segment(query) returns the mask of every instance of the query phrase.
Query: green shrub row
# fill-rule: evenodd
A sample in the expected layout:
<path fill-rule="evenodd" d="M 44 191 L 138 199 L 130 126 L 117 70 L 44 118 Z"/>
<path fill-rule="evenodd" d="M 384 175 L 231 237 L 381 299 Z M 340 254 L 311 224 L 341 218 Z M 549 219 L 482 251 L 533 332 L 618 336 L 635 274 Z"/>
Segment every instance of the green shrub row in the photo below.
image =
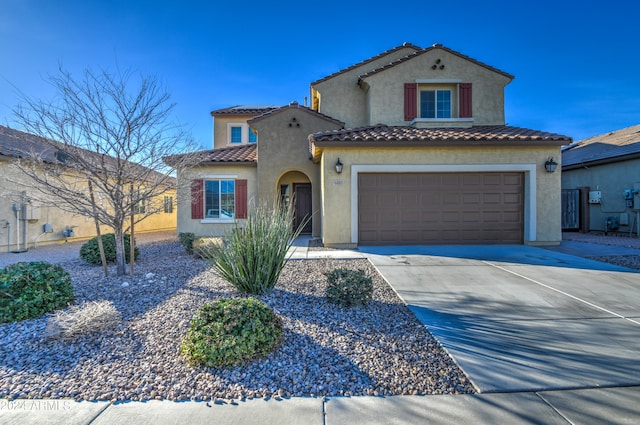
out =
<path fill-rule="evenodd" d="M 74 301 L 74 291 L 69 274 L 59 265 L 53 265 L 46 262 L 19 262 L 0 269 L 0 323 L 19 321 L 38 317 L 44 314 L 66 306 Z"/>
<path fill-rule="evenodd" d="M 97 235 L 83 244 L 80 250 L 80 258 L 92 265 L 101 265 L 101 260 Z M 102 241 L 107 263 L 116 263 L 116 258 L 115 235 L 111 233 L 101 235 Z M 130 234 L 125 234 L 124 239 L 125 259 L 126 263 L 130 263 Z M 135 238 L 134 241 L 134 261 L 138 259 L 140 253 L 139 249 L 135 246 Z"/>

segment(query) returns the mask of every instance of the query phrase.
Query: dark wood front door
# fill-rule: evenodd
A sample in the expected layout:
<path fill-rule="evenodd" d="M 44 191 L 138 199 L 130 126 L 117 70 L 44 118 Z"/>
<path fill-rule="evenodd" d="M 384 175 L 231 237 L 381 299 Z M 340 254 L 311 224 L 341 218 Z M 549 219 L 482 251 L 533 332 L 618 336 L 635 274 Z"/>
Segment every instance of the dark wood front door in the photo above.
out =
<path fill-rule="evenodd" d="M 303 234 L 312 234 L 312 221 L 310 218 L 312 215 L 312 188 L 310 183 L 293 183 L 294 201 L 294 229 L 297 229 L 303 222 L 309 218 L 302 231 Z"/>

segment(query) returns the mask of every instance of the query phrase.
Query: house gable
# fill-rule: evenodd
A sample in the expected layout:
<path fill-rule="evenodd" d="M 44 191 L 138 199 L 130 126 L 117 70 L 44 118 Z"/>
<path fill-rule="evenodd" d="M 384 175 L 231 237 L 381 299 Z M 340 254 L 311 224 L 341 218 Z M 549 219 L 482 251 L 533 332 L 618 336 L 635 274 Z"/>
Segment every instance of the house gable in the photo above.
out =
<path fill-rule="evenodd" d="M 315 81 L 310 84 L 312 109 L 327 115 L 338 118 L 345 122 L 345 127 L 355 127 L 368 125 L 366 106 L 366 93 L 359 88 L 357 83 L 360 76 L 365 73 L 385 66 L 420 50 L 418 46 L 408 43 L 404 44 L 381 53 L 373 57 L 357 63 L 347 68 Z"/>
<path fill-rule="evenodd" d="M 504 125 L 504 88 L 513 78 L 512 76 L 440 45 L 435 46 L 415 53 L 377 70 L 361 75 L 358 82 L 361 88 L 366 94 L 367 120 L 369 124 L 382 123 L 390 125 L 412 125 L 418 127 L 437 127 L 487 125 Z"/>
<path fill-rule="evenodd" d="M 249 121 L 250 125 L 257 130 L 260 140 L 257 147 L 259 158 L 257 169 L 258 189 L 258 195 L 261 200 L 270 202 L 279 196 L 281 178 L 287 173 L 302 173 L 313 187 L 314 205 L 320 203 L 320 178 L 319 167 L 309 159 L 308 135 L 315 132 L 335 130 L 343 128 L 344 123 L 293 102 L 292 104 L 279 108 Z"/>

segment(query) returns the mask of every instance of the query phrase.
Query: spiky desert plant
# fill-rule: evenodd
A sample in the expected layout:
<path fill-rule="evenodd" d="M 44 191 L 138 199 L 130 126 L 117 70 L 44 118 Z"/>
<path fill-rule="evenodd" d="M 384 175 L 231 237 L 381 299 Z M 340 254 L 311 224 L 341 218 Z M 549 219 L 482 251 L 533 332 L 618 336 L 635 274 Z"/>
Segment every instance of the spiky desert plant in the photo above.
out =
<path fill-rule="evenodd" d="M 272 289 L 275 285 L 288 258 L 287 254 L 294 241 L 299 235 L 310 217 L 294 230 L 292 225 L 293 221 L 293 210 L 278 206 L 271 208 L 263 204 L 255 208 L 249 215 L 245 225 L 236 224 L 234 228 L 224 236 L 224 244 L 212 244 L 206 247 L 208 252 L 204 255 L 220 275 L 242 293 L 261 295 Z"/>

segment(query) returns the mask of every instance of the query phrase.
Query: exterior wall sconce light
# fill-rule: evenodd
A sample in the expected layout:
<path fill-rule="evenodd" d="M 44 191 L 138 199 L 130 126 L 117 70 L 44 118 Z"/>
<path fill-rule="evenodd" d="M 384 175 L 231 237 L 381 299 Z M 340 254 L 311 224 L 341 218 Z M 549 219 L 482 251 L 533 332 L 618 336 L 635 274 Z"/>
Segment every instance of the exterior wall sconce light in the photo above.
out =
<path fill-rule="evenodd" d="M 337 174 L 341 174 L 343 170 L 343 164 L 340 160 L 340 158 L 339 157 L 335 165 L 335 169 Z"/>
<path fill-rule="evenodd" d="M 558 164 L 554 161 L 553 157 L 548 157 L 550 158 L 546 161 L 544 165 L 546 170 L 548 173 L 552 173 L 555 172 L 556 169 Z"/>

